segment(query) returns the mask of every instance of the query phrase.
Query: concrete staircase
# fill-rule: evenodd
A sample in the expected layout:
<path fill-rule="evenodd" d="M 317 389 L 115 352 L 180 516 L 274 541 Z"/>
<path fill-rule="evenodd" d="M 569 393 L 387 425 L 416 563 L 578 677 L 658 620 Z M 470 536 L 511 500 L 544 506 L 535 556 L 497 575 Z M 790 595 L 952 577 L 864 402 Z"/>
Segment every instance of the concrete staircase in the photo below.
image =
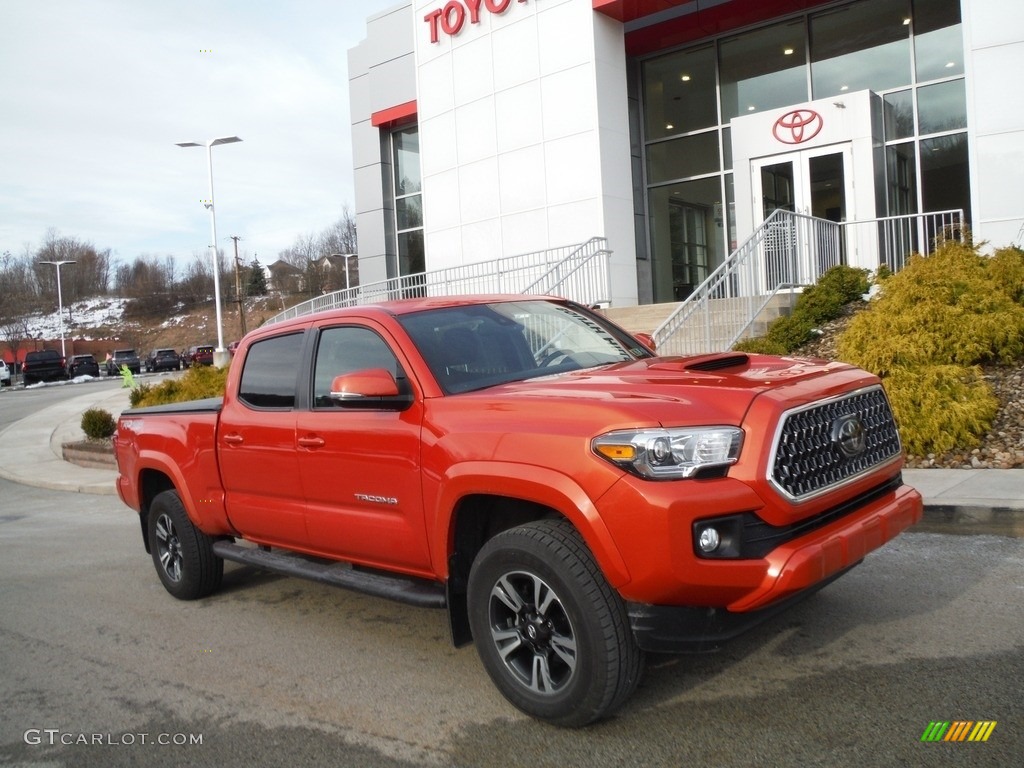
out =
<path fill-rule="evenodd" d="M 609 307 L 601 310 L 605 316 L 631 333 L 651 333 L 674 312 L 681 306 L 682 302 L 665 303 L 624 307 Z M 765 334 L 770 323 L 779 316 L 789 314 L 794 297 L 785 292 L 773 296 L 751 325 L 745 336 L 761 336 Z M 709 301 L 707 314 L 711 323 L 731 327 L 741 327 L 749 317 L 743 315 L 743 307 L 737 306 L 736 299 L 714 299 Z M 692 328 L 682 327 L 676 335 L 682 337 L 703 335 L 699 325 L 704 322 L 704 314 L 697 314 L 691 320 Z"/>
<path fill-rule="evenodd" d="M 653 304 L 619 307 L 608 307 L 601 310 L 604 315 L 621 327 L 632 333 L 651 333 L 680 306 L 682 302 L 672 302 L 670 303 Z"/>

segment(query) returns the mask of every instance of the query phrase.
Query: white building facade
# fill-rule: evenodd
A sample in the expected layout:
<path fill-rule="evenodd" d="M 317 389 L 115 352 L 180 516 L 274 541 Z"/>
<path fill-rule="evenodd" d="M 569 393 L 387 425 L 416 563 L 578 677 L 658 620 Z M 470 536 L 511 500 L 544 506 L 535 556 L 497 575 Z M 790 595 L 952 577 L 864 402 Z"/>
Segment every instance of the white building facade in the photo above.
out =
<path fill-rule="evenodd" d="M 975 239 L 997 247 L 1024 243 L 1024 101 L 1015 97 L 1010 82 L 1024 67 L 1024 19 L 1015 0 L 536 0 L 414 0 L 368 19 L 366 40 L 348 53 L 360 274 L 363 283 L 605 238 L 611 251 L 612 306 L 681 300 L 777 207 L 836 221 L 864 221 L 904 214 L 962 209 Z M 878 254 L 852 247 L 844 257 L 854 266 L 878 267 Z"/>

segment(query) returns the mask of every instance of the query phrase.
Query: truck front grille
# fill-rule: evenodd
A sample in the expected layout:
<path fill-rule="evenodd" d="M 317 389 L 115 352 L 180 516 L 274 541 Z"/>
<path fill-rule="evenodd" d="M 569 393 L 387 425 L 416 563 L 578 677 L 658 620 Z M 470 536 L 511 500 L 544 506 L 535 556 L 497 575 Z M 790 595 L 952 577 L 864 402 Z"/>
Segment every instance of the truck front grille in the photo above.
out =
<path fill-rule="evenodd" d="M 818 495 L 855 478 L 899 455 L 902 450 L 896 426 L 889 403 L 880 385 L 786 412 L 781 420 L 774 443 L 769 480 L 787 498 L 798 501 Z"/>

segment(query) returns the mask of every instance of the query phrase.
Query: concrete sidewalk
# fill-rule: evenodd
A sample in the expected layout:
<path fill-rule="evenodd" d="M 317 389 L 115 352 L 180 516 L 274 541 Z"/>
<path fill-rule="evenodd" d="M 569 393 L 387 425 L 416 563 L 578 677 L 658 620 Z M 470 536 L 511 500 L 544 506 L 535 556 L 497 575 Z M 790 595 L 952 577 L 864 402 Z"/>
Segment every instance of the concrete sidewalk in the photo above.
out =
<path fill-rule="evenodd" d="M 16 422 L 0 433 L 0 476 L 17 483 L 72 492 L 115 495 L 115 470 L 83 468 L 63 461 L 62 444 L 85 438 L 80 427 L 81 413 L 92 407 L 102 408 L 116 416 L 130 406 L 128 389 L 91 390 L 86 386 L 82 395 L 67 400 Z M 907 469 L 903 471 L 905 481 L 919 490 L 924 498 L 925 516 L 917 529 L 963 533 L 987 533 L 1024 538 L 1024 469 L 994 470 Z"/>
<path fill-rule="evenodd" d="M 105 495 L 116 495 L 115 484 L 116 470 L 81 467 L 64 461 L 62 455 L 63 443 L 86 439 L 80 425 L 82 414 L 91 407 L 101 408 L 108 411 L 116 418 L 122 410 L 130 408 L 129 389 L 96 389 L 86 383 L 82 394 L 37 412 L 12 424 L 0 433 L 0 477 L 22 484 L 58 490 Z"/>

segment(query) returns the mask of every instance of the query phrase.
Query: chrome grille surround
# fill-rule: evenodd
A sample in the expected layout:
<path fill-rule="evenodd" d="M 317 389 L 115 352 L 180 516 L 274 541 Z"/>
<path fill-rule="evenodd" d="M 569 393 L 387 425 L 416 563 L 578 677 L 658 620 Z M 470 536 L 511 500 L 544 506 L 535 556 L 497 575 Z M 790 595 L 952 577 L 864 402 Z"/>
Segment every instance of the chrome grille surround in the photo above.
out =
<path fill-rule="evenodd" d="M 769 463 L 768 482 L 789 501 L 801 502 L 825 493 L 852 481 L 900 455 L 902 448 L 890 404 L 880 384 L 826 400 L 816 402 L 783 412 L 776 431 Z"/>

